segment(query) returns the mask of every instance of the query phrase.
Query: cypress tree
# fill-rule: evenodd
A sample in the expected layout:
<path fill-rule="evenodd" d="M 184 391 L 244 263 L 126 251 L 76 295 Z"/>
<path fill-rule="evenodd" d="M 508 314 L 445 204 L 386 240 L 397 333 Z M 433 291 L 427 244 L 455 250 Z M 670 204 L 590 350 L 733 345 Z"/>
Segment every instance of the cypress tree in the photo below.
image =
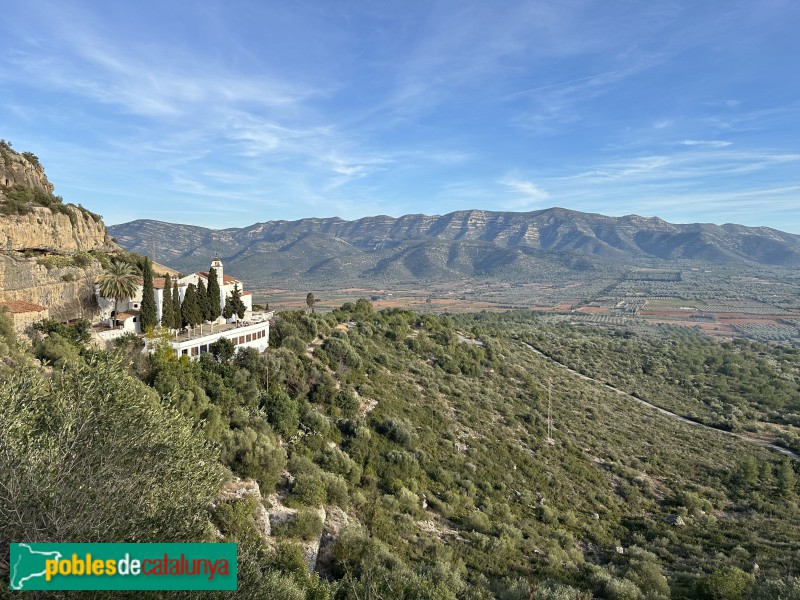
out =
<path fill-rule="evenodd" d="M 184 326 L 190 326 L 194 327 L 202 321 L 202 315 L 197 294 L 197 287 L 193 284 L 189 284 L 185 293 L 182 308 L 182 321 Z"/>
<path fill-rule="evenodd" d="M 175 329 L 180 329 L 182 325 L 181 305 L 177 279 L 176 280 L 173 285 L 172 294 L 172 327 Z"/>
<path fill-rule="evenodd" d="M 157 322 L 157 312 L 153 284 L 153 276 L 150 258 L 145 258 L 143 273 L 143 280 L 142 299 L 140 313 L 140 324 L 142 332 L 148 331 L 156 326 Z"/>
<path fill-rule="evenodd" d="M 234 284 L 234 289 L 232 295 L 235 311 L 236 309 L 237 314 L 240 319 L 244 317 L 246 310 L 246 306 L 242 300 L 240 291 L 238 288 L 238 284 Z"/>
<path fill-rule="evenodd" d="M 199 283 L 198 283 L 196 296 L 199 309 L 202 316 L 202 320 L 211 320 L 210 307 L 210 299 L 204 282 L 202 278 L 199 278 Z"/>
<path fill-rule="evenodd" d="M 226 320 L 231 318 L 235 312 L 232 303 L 230 294 L 226 299 L 224 307 L 222 313 L 222 315 Z"/>
<path fill-rule="evenodd" d="M 223 316 L 227 319 L 231 318 L 235 313 L 239 319 L 243 318 L 246 310 L 246 307 L 244 303 L 241 299 L 241 294 L 238 288 L 238 284 L 235 284 L 232 293 L 227 297 L 223 312 Z"/>
<path fill-rule="evenodd" d="M 217 276 L 216 269 L 211 266 L 208 276 L 208 283 L 207 294 L 209 299 L 210 313 L 210 320 L 214 320 L 220 316 L 221 312 L 220 301 L 221 293 Z"/>
<path fill-rule="evenodd" d="M 171 293 L 172 293 L 172 285 L 170 276 L 168 273 L 165 275 L 162 298 L 162 308 L 161 325 L 166 328 L 171 329 L 174 321 L 172 312 L 173 304 Z"/>

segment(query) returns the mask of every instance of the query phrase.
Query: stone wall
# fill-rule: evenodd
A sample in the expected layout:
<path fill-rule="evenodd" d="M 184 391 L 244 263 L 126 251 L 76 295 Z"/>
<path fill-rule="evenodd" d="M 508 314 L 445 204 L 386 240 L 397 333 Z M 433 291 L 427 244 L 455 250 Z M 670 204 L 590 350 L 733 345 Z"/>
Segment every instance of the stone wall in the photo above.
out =
<path fill-rule="evenodd" d="M 11 317 L 14 329 L 17 335 L 24 335 L 29 327 L 35 323 L 49 317 L 49 310 L 45 308 L 41 311 L 17 312 L 11 312 Z"/>
<path fill-rule="evenodd" d="M 74 267 L 49 269 L 38 264 L 35 258 L 25 258 L 20 255 L 8 254 L 0 254 L 0 302 L 17 300 L 39 304 L 48 308 L 51 317 L 60 320 L 72 318 L 89 318 L 95 314 L 94 281 L 103 272 L 99 262 L 94 261 L 85 269 Z"/>

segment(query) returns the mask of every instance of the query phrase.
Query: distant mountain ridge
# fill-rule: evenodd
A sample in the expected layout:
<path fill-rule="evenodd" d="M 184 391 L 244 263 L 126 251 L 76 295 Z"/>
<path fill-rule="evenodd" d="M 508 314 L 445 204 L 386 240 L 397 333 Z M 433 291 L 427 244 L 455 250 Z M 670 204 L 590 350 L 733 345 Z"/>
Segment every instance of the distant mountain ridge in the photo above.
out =
<path fill-rule="evenodd" d="M 603 264 L 689 260 L 731 265 L 800 267 L 800 236 L 765 227 L 750 227 L 732 224 L 671 224 L 661 219 L 636 216 L 612 217 L 557 208 L 529 212 L 458 211 L 439 216 L 418 215 L 365 217 L 351 222 L 338 218 L 308 218 L 295 221 L 266 221 L 246 227 L 219 230 L 143 219 L 107 228 L 125 249 L 149 255 L 155 246 L 157 259 L 179 270 L 192 271 L 204 266 L 216 254 L 231 268 L 254 285 L 302 280 L 338 279 L 345 283 L 368 277 L 378 281 L 405 281 L 494 276 L 518 278 L 533 277 L 539 270 L 590 269 Z"/>

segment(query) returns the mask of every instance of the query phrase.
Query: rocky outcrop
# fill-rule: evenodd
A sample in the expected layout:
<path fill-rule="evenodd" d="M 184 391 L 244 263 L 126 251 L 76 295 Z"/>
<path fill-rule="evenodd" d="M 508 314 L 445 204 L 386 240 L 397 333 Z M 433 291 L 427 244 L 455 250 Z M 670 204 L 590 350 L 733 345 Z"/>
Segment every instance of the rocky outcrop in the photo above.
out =
<path fill-rule="evenodd" d="M 298 509 L 286 506 L 283 502 L 285 493 L 277 492 L 263 498 L 258 483 L 249 479 L 243 480 L 237 477 L 227 483 L 219 497 L 218 502 L 226 502 L 244 499 L 252 500 L 254 508 L 252 517 L 264 543 L 272 548 L 277 540 L 271 533 L 285 523 L 292 522 L 297 518 Z M 350 520 L 345 512 L 338 507 L 334 506 L 327 509 L 321 508 L 316 509 L 323 523 L 323 531 L 319 539 L 308 541 L 298 542 L 303 552 L 310 574 L 318 570 L 323 574 L 327 573 L 333 561 L 333 546 Z"/>
<path fill-rule="evenodd" d="M 44 207 L 32 207 L 27 215 L 3 215 L 0 221 L 0 251 L 22 251 L 32 249 L 41 250 L 61 254 L 71 254 L 79 251 L 100 250 L 112 250 L 117 247 L 108 239 L 103 222 L 73 206 L 68 205 L 66 209 L 69 213 L 56 212 Z"/>
<path fill-rule="evenodd" d="M 98 251 L 114 252 L 120 250 L 110 239 L 101 218 L 77 206 L 62 204 L 61 199 L 51 196 L 54 187 L 49 181 L 37 157 L 29 152 L 18 153 L 13 150 L 8 142 L 0 139 L 0 254 L 0 302 L 21 301 L 37 304 L 47 307 L 52 318 L 63 320 L 74 318 L 89 318 L 95 313 L 94 282 L 102 271 L 100 263 L 87 255 L 71 259 L 77 252 Z M 24 192 L 18 195 L 15 190 Z"/>
<path fill-rule="evenodd" d="M 103 272 L 99 262 L 94 261 L 84 268 L 72 267 L 47 269 L 34 258 L 27 258 L 15 253 L 0 253 L 0 302 L 4 302 L 18 300 L 43 305 L 49 309 L 51 318 L 62 320 L 82 317 L 89 318 L 96 309 L 94 297 L 94 281 Z"/>
<path fill-rule="evenodd" d="M 253 480 L 249 479 L 245 480 L 236 477 L 227 484 L 223 490 L 219 500 L 225 502 L 240 499 L 250 499 L 254 500 L 254 511 L 253 518 L 260 535 L 265 540 L 269 540 L 271 535 L 270 516 L 263 503 L 261 494 L 259 484 Z"/>
<path fill-rule="evenodd" d="M 26 152 L 20 153 L 14 152 L 6 142 L 0 140 L 0 187 L 11 189 L 18 186 L 23 186 L 42 190 L 49 193 L 54 192 L 54 187 L 47 178 L 43 168 L 35 155 Z"/>
<path fill-rule="evenodd" d="M 45 202 L 42 206 L 28 205 L 23 209 L 5 210 L 0 221 L 0 251 L 17 251 L 31 249 L 44 250 L 61 254 L 70 254 L 80 251 L 111 249 L 112 244 L 108 240 L 105 227 L 101 219 L 75 206 L 61 204 L 60 198 L 53 198 L 54 211 L 47 207 Z M 29 188 L 42 191 L 49 195 L 53 193 L 55 187 L 49 181 L 37 157 L 29 152 L 18 153 L 12 150 L 8 142 L 0 139 L 0 204 L 10 201 L 10 192 L 19 188 Z"/>
<path fill-rule="evenodd" d="M 328 509 L 322 534 L 319 541 L 314 570 L 324 577 L 330 575 L 331 568 L 334 562 L 333 549 L 336 542 L 342 534 L 344 530 L 350 523 L 350 517 L 340 508 L 335 506 Z"/>

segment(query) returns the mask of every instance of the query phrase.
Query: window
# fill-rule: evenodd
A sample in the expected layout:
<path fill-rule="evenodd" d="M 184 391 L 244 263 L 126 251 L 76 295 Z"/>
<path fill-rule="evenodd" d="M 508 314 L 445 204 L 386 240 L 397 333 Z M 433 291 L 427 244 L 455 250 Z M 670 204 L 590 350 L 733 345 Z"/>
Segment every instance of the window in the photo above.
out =
<path fill-rule="evenodd" d="M 251 334 L 248 334 L 246 337 L 246 341 L 249 342 L 253 341 L 252 340 L 252 338 Z"/>
<path fill-rule="evenodd" d="M 199 348 L 195 346 L 191 348 L 191 355 L 193 356 L 197 356 Z"/>
<path fill-rule="evenodd" d="M 188 349 L 184 348 L 181 352 L 182 355 L 188 355 Z"/>
<path fill-rule="evenodd" d="M 241 344 L 245 343 L 245 338 L 244 336 L 240 336 L 238 339 L 238 343 Z"/>
<path fill-rule="evenodd" d="M 204 354 L 208 352 L 208 345 L 203 344 L 205 345 L 200 346 L 200 354 Z"/>

